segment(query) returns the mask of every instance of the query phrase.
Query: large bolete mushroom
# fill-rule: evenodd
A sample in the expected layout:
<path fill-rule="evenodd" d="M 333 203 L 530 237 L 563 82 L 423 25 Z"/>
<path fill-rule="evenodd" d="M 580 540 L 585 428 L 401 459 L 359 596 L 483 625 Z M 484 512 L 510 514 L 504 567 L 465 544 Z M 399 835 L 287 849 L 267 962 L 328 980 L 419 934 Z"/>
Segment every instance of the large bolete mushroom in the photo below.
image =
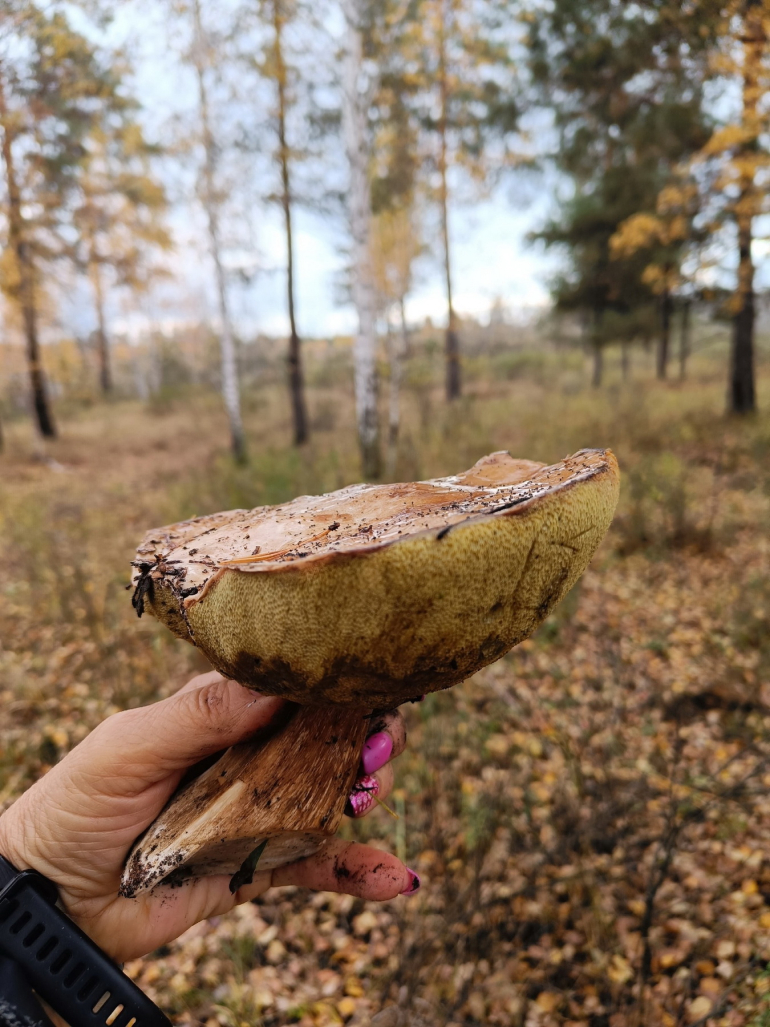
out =
<path fill-rule="evenodd" d="M 136 551 L 133 601 L 139 615 L 146 609 L 180 637 L 197 645 L 219 672 L 261 692 L 293 700 L 280 727 L 233 748 L 178 793 L 136 845 L 127 864 L 121 891 L 132 896 L 171 874 L 230 873 L 242 882 L 258 858 L 264 870 L 310 854 L 337 829 L 356 774 L 370 713 L 453 685 L 495 660 L 532 633 L 578 579 L 607 530 L 617 502 L 620 474 L 610 450 L 584 450 L 552 466 L 512 458 L 503 451 L 483 458 L 464 474 L 430 481 L 390 485 L 355 485 L 327 495 L 298 498 L 280 506 L 230 511 L 151 530 Z"/>

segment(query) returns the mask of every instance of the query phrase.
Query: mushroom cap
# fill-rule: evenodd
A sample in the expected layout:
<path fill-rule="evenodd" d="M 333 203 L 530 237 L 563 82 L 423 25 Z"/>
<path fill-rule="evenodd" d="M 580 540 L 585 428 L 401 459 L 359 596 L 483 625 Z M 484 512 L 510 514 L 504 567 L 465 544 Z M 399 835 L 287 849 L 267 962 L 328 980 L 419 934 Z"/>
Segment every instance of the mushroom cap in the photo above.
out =
<path fill-rule="evenodd" d="M 176 634 L 198 646 L 220 673 L 267 694 L 280 695 L 302 704 L 386 708 L 457 683 L 493 661 L 531 634 L 579 578 L 609 527 L 619 494 L 619 471 L 611 450 L 583 450 L 553 466 L 515 459 L 503 451 L 483 458 L 464 474 L 428 481 L 388 485 L 356 485 L 322 496 L 302 496 L 286 504 L 212 514 L 148 532 L 133 563 L 134 603 L 140 616 L 145 607 Z"/>

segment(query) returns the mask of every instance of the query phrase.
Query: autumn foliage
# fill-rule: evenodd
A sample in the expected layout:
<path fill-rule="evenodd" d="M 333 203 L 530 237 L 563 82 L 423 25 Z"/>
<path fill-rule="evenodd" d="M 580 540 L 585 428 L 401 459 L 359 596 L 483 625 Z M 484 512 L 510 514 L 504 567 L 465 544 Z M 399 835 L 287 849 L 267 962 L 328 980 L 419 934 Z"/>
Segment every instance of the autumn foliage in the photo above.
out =
<path fill-rule="evenodd" d="M 770 803 L 770 589 L 768 420 L 722 421 L 721 357 L 694 356 L 691 385 L 659 387 L 650 380 L 652 368 L 627 391 L 614 384 L 605 400 L 573 387 L 563 358 L 507 381 L 498 357 L 476 358 L 461 418 L 421 415 L 426 403 L 441 411 L 442 374 L 439 349 L 430 387 L 406 377 L 397 478 L 447 473 L 491 448 L 551 461 L 584 444 L 609 444 L 616 451 L 625 474 L 621 505 L 610 535 L 585 578 L 534 638 L 465 684 L 407 708 L 411 743 L 398 765 L 393 819 L 384 809 L 346 829 L 404 855 L 426 881 L 419 898 L 376 906 L 345 897 L 286 889 L 205 925 L 126 970 L 182 1025 L 331 1025 L 571 1027 L 760 1026 L 770 1018 Z M 247 427 L 255 442 L 254 464 L 244 472 L 219 455 L 225 421 L 213 394 L 174 400 L 149 415 L 130 402 L 95 408 L 69 420 L 52 465 L 34 462 L 26 426 L 14 422 L 0 490 L 3 573 L 0 590 L 1 801 L 6 804 L 110 712 L 165 695 L 202 666 L 194 651 L 146 619 L 136 622 L 125 587 L 132 548 L 148 524 L 223 506 L 253 505 L 338 486 L 352 479 L 357 460 L 351 410 L 319 432 L 307 460 L 293 452 L 281 385 L 267 385 L 247 398 Z M 311 416 L 340 395 L 336 385 L 313 390 Z"/>

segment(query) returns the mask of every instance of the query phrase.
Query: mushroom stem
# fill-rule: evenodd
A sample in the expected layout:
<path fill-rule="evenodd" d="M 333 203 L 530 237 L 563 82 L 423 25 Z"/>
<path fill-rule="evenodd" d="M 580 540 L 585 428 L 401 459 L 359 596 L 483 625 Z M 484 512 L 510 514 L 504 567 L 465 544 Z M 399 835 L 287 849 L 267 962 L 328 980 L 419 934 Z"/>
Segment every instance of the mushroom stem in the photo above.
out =
<path fill-rule="evenodd" d="M 277 729 L 270 729 L 230 749 L 195 779 L 183 785 L 132 849 L 123 874 L 120 893 L 130 898 L 165 880 L 217 874 L 233 875 L 247 871 L 256 850 L 266 842 L 258 857 L 258 871 L 271 869 L 315 853 L 323 841 L 336 833 L 359 767 L 361 751 L 368 729 L 369 711 L 336 707 L 312 708 L 289 704 L 286 718 Z"/>

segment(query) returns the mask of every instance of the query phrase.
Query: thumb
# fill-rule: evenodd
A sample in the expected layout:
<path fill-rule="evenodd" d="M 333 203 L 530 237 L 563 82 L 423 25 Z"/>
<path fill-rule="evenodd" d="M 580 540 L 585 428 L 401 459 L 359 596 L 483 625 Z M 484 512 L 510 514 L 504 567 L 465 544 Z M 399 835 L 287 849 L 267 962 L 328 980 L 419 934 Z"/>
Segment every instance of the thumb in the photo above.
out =
<path fill-rule="evenodd" d="M 100 775 L 103 783 L 121 781 L 120 791 L 124 794 L 164 780 L 170 775 L 185 770 L 203 758 L 244 740 L 269 724 L 286 702 L 282 698 L 263 696 L 237 683 L 220 677 L 200 687 L 183 691 L 152 705 L 119 713 L 105 720 L 71 755 L 79 752 L 89 776 Z"/>

